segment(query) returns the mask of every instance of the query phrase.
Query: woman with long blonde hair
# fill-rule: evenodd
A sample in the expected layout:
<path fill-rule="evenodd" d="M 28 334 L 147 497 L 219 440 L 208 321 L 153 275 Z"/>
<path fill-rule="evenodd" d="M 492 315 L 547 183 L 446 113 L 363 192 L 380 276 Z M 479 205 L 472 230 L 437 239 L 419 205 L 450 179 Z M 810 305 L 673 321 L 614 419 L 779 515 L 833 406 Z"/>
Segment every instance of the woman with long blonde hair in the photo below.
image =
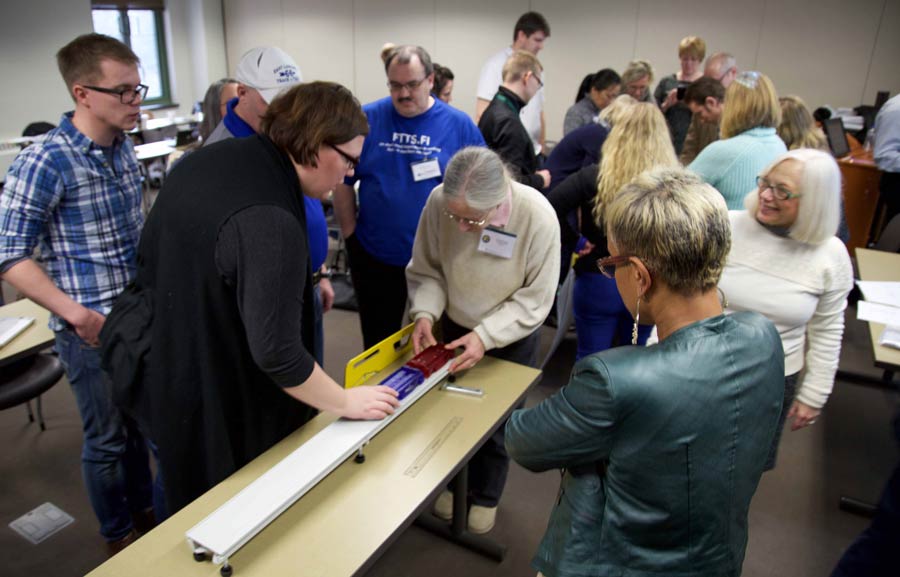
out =
<path fill-rule="evenodd" d="M 782 119 L 777 129 L 778 136 L 782 139 L 789 150 L 804 148 L 810 148 L 825 151 L 829 150 L 827 140 L 821 128 L 817 126 L 811 113 L 803 100 L 797 96 L 786 96 L 779 99 Z"/>
<path fill-rule="evenodd" d="M 602 147 L 600 165 L 592 164 L 573 174 L 553 190 L 548 197 L 560 220 L 563 242 L 579 242 L 578 259 L 575 264 L 575 280 L 573 301 L 577 338 L 577 359 L 607 349 L 616 344 L 644 344 L 652 327 L 642 327 L 632 335 L 633 318 L 621 300 L 614 281 L 604 277 L 596 266 L 597 260 L 609 255 L 603 224 L 604 211 L 622 187 L 647 170 L 659 167 L 677 167 L 678 163 L 664 117 L 653 103 L 627 103 L 611 110 L 607 120 L 611 126 L 610 133 Z M 565 216 L 580 207 L 580 231 L 573 227 Z"/>

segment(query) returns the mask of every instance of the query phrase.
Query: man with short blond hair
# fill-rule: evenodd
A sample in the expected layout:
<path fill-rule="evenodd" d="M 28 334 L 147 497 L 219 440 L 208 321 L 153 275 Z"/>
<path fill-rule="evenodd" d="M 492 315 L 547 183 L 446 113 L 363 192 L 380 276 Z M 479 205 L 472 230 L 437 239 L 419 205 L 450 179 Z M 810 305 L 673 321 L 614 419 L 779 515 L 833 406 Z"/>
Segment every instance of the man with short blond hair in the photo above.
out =
<path fill-rule="evenodd" d="M 512 177 L 518 181 L 540 191 L 550 185 L 550 174 L 548 170 L 539 170 L 539 162 L 530 137 L 520 117 L 520 112 L 542 87 L 541 73 L 543 69 L 539 60 L 530 52 L 521 50 L 513 53 L 507 60 L 503 67 L 503 81 L 491 102 L 482 115 L 478 125 L 488 147 L 495 151 L 510 169 Z"/>
<path fill-rule="evenodd" d="M 123 132 L 135 128 L 148 87 L 141 84 L 137 56 L 118 40 L 99 34 L 83 34 L 58 51 L 57 62 L 75 106 L 46 137 L 23 150 L 11 166 L 0 201 L 0 277 L 52 313 L 49 326 L 55 333 L 56 347 L 67 374 L 83 424 L 82 471 L 90 500 L 111 556 L 136 539 L 135 523 L 148 530 L 152 525 L 151 480 L 147 447 L 136 426 L 113 405 L 107 375 L 100 369 L 99 334 L 116 298 L 135 275 L 137 246 L 143 224 L 140 168 L 131 141 Z M 46 266 L 47 273 L 30 257 L 38 244 Z"/>

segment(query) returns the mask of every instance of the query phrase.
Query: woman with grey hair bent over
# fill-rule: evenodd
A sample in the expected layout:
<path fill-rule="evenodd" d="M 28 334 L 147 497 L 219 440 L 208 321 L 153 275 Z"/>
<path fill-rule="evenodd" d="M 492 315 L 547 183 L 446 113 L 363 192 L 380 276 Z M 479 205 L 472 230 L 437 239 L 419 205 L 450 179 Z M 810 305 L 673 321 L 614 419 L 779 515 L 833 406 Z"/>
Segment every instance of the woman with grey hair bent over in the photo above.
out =
<path fill-rule="evenodd" d="M 782 428 L 786 419 L 792 419 L 792 431 L 814 424 L 832 389 L 840 355 L 847 295 L 853 286 L 852 266 L 846 247 L 835 235 L 840 218 L 841 178 L 839 167 L 831 154 L 815 149 L 794 149 L 780 156 L 757 177 L 758 187 L 745 197 L 745 211 L 731 211 L 732 247 L 721 285 L 728 295 L 730 311 L 757 311 L 776 324 L 783 345 L 785 361 L 783 408 L 777 434 L 773 442 L 766 470 L 774 468 Z"/>
<path fill-rule="evenodd" d="M 660 343 L 646 347 L 620 347 L 589 355 L 576 364 L 569 384 L 536 407 L 513 413 L 507 425 L 506 442 L 510 456 L 531 471 L 564 468 L 561 491 L 532 566 L 548 577 L 595 575 L 740 575 L 747 539 L 747 515 L 775 429 L 781 402 L 782 372 L 778 334 L 771 322 L 755 312 L 724 316 L 716 286 L 731 244 L 726 202 L 714 189 L 683 169 L 663 168 L 641 174 L 620 190 L 604 212 L 610 256 L 597 261 L 604 274 L 614 277 L 622 299 L 636 320 L 657 325 Z"/>
<path fill-rule="evenodd" d="M 485 354 L 531 366 L 536 366 L 540 328 L 552 305 L 557 283 L 560 254 L 560 232 L 554 210 L 540 192 L 512 180 L 500 157 L 488 148 L 470 147 L 459 151 L 448 164 L 443 181 L 429 196 L 418 225 L 411 260 L 406 270 L 411 315 L 415 321 L 413 337 L 415 353 L 436 342 L 432 334 L 433 325 L 439 318 L 447 348 L 464 348 L 451 367 L 451 373 L 473 367 Z M 493 527 L 509 464 L 501 426 L 469 462 L 469 529 L 472 533 L 485 533 Z M 435 513 L 446 520 L 452 516 L 452 495 L 446 491 L 436 502 Z"/>

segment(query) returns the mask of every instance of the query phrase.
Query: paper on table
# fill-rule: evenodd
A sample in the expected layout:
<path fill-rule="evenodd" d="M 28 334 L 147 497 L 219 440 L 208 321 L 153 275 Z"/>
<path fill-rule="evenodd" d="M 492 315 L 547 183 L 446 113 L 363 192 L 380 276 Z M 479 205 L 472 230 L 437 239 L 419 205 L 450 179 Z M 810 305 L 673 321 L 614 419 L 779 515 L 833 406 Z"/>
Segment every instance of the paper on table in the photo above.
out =
<path fill-rule="evenodd" d="M 857 281 L 857 284 L 862 292 L 866 301 L 890 305 L 896 307 L 900 307 L 900 282 L 864 281 Z"/>
<path fill-rule="evenodd" d="M 879 344 L 885 346 L 893 348 L 900 349 L 900 328 L 890 326 L 885 328 L 879 340 Z"/>
<path fill-rule="evenodd" d="M 875 322 L 896 327 L 900 327 L 900 308 L 890 306 L 882 304 L 865 301 L 859 301 L 857 305 L 857 317 L 859 320 Z"/>

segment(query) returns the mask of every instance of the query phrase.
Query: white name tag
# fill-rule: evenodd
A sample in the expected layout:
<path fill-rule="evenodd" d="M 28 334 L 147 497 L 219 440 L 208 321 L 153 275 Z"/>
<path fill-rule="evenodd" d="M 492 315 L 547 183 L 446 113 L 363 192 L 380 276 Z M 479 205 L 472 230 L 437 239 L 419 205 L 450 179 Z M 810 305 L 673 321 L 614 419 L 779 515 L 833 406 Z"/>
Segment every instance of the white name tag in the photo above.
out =
<path fill-rule="evenodd" d="M 481 252 L 508 259 L 512 257 L 517 240 L 517 236 L 511 233 L 492 228 L 486 228 L 481 233 L 479 244 L 477 250 Z"/>
<path fill-rule="evenodd" d="M 428 179 L 441 177 L 441 171 L 439 163 L 437 159 L 428 159 L 411 163 L 412 174 L 416 183 Z"/>

